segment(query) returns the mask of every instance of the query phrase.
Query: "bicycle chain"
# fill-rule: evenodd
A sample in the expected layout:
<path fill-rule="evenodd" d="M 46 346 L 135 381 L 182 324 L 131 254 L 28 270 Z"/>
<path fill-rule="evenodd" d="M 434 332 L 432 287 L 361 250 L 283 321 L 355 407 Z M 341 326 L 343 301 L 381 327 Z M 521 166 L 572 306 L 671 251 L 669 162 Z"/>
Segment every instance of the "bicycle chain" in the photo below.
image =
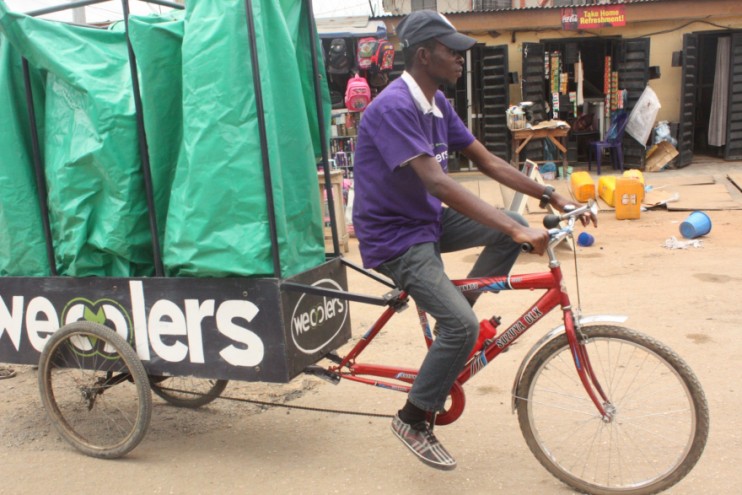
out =
<path fill-rule="evenodd" d="M 342 410 L 295 405 L 273 402 L 269 402 L 252 399 L 247 399 L 225 396 L 220 396 L 217 398 L 238 402 L 242 402 L 269 407 L 280 407 L 290 409 L 306 410 L 307 411 L 333 413 L 338 414 L 351 415 L 391 419 L 395 415 L 344 410 Z M 205 395 L 195 392 L 162 387 L 158 387 L 165 391 L 182 393 L 197 396 L 203 396 Z"/>

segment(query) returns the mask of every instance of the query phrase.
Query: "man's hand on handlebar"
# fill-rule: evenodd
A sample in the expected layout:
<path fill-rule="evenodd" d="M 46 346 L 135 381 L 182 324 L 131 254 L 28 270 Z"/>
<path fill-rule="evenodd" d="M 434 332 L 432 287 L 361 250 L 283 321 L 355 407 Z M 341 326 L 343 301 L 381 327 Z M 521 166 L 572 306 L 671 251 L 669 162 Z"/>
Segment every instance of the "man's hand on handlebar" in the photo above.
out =
<path fill-rule="evenodd" d="M 549 235 L 547 231 L 543 229 L 536 229 L 528 227 L 522 227 L 513 237 L 514 241 L 524 246 L 523 250 L 540 255 L 544 254 L 549 242 Z"/>
<path fill-rule="evenodd" d="M 566 212 L 575 209 L 576 205 L 569 199 L 555 192 L 552 196 L 552 205 L 561 212 Z M 583 226 L 587 226 L 591 223 L 597 228 L 598 225 L 597 220 L 597 216 L 590 210 L 588 210 L 582 214 L 579 219 Z"/>

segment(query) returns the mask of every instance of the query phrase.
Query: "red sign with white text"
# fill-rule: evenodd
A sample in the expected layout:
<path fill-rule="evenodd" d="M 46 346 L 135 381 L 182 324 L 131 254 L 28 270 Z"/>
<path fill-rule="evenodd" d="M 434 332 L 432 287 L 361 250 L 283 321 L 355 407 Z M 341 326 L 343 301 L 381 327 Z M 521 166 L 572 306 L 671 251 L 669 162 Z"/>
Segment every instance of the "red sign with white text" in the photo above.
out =
<path fill-rule="evenodd" d="M 609 5 L 597 7 L 588 7 L 562 8 L 562 25 L 565 30 L 592 29 L 604 27 L 617 27 L 626 25 L 625 5 Z"/>

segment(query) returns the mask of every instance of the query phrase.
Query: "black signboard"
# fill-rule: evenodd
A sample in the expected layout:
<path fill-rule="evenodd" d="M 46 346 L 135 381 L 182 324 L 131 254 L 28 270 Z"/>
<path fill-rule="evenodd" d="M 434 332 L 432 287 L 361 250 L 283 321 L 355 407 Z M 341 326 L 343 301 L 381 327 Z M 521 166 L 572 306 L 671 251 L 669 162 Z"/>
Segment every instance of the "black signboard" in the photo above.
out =
<path fill-rule="evenodd" d="M 132 278 L 2 277 L 0 281 L 0 363 L 36 364 L 50 334 L 66 324 L 81 320 L 93 321 L 109 327 L 130 342 L 149 374 L 255 381 L 286 382 L 330 351 L 345 343 L 350 336 L 349 302 L 340 298 L 282 291 L 280 279 L 271 278 Z M 338 258 L 288 280 L 311 286 L 347 291 L 346 271 Z"/>

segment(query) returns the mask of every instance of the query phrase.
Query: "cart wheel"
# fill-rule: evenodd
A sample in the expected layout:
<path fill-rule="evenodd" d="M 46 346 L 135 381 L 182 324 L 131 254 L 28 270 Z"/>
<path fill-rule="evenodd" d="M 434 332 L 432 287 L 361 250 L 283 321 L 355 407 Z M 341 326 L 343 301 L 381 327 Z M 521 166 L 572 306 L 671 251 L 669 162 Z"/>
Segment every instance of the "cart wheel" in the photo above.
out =
<path fill-rule="evenodd" d="M 151 394 L 145 369 L 130 345 L 114 331 L 102 325 L 85 321 L 80 321 L 66 325 L 53 334 L 45 346 L 40 358 L 38 378 L 42 402 L 50 419 L 63 438 L 79 450 L 89 456 L 108 459 L 121 457 L 137 446 L 144 436 L 151 418 Z"/>
<path fill-rule="evenodd" d="M 150 383 L 152 391 L 157 395 L 172 405 L 185 408 L 197 408 L 205 405 L 213 401 L 219 397 L 228 384 L 228 380 L 201 379 L 192 377 L 176 377 L 150 376 Z"/>

